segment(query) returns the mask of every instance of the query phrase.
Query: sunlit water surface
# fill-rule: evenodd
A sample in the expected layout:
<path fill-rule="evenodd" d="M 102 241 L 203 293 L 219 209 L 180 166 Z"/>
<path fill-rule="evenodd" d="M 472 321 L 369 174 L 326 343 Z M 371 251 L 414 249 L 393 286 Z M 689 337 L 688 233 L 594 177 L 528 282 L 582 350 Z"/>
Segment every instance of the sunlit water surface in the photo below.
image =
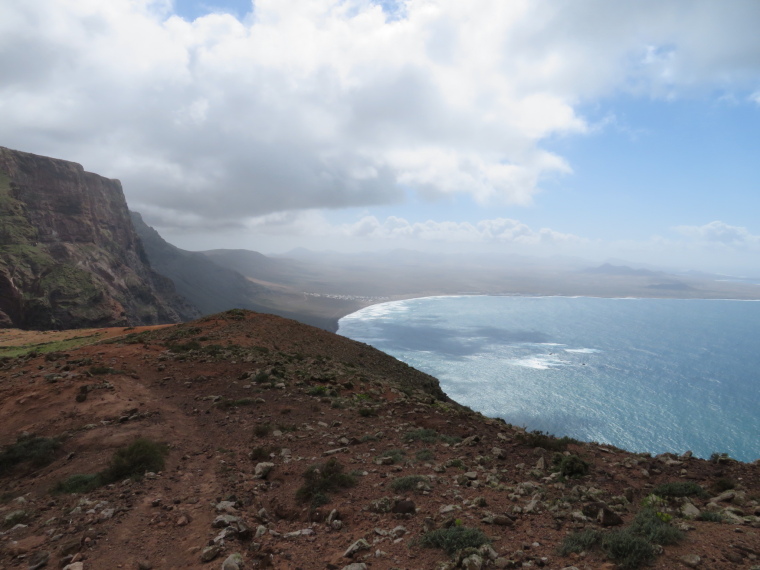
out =
<path fill-rule="evenodd" d="M 605 442 L 630 450 L 657 453 L 691 451 L 704 458 L 717 451 L 747 462 L 760 458 L 760 302 L 746 301 L 463 296 L 425 298 L 386 303 L 365 308 L 340 320 L 339 334 L 371 345 L 439 379 L 443 390 L 453 399 L 487 415 L 504 418 L 508 423 L 591 441 Z"/>

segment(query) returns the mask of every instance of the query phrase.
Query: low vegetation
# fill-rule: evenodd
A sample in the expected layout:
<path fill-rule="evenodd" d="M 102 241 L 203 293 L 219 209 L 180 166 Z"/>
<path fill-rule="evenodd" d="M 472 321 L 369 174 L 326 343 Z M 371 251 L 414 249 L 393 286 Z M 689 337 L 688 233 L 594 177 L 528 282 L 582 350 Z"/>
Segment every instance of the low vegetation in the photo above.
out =
<path fill-rule="evenodd" d="M 305 503 L 311 501 L 313 508 L 329 502 L 328 492 L 350 487 L 356 485 L 356 478 L 344 472 L 344 467 L 334 457 L 326 462 L 310 466 L 303 474 L 304 485 L 297 490 L 296 499 L 300 502 Z"/>
<path fill-rule="evenodd" d="M 421 475 L 410 475 L 395 479 L 391 482 L 390 487 L 394 492 L 405 492 L 416 491 L 421 483 L 426 487 L 428 486 L 430 481 L 428 477 Z"/>
<path fill-rule="evenodd" d="M 652 490 L 652 494 L 662 497 L 683 497 L 696 496 L 703 497 L 707 495 L 704 489 L 699 485 L 692 481 L 680 481 L 678 482 L 670 482 L 659 485 Z"/>
<path fill-rule="evenodd" d="M 18 438 L 16 442 L 3 450 L 0 454 L 0 476 L 4 475 L 20 464 L 27 463 L 36 468 L 42 467 L 49 464 L 54 460 L 56 451 L 60 446 L 60 441 L 56 438 L 37 437 L 32 435 L 26 435 Z"/>
<path fill-rule="evenodd" d="M 480 530 L 481 529 L 457 525 L 447 528 L 437 529 L 426 533 L 421 536 L 418 541 L 421 546 L 428 548 L 438 548 L 444 550 L 447 554 L 452 555 L 459 550 L 470 547 L 477 548 L 492 541 Z"/>
<path fill-rule="evenodd" d="M 78 493 L 87 492 L 101 486 L 117 482 L 129 478 L 138 479 L 148 472 L 157 472 L 163 470 L 168 447 L 164 444 L 158 443 L 145 438 L 138 438 L 131 444 L 117 450 L 112 457 L 107 468 L 95 474 L 76 474 L 56 484 L 52 489 L 52 493 Z"/>
<path fill-rule="evenodd" d="M 545 449 L 549 451 L 562 452 L 567 450 L 568 445 L 581 443 L 576 439 L 564 436 L 560 438 L 545 432 L 538 430 L 530 432 L 524 432 L 517 435 L 516 440 L 520 443 L 529 447 L 537 447 Z"/>
<path fill-rule="evenodd" d="M 452 444 L 458 443 L 461 441 L 459 437 L 449 436 L 440 433 L 433 429 L 428 429 L 422 428 L 420 429 L 414 430 L 404 433 L 403 440 L 408 443 L 419 441 L 426 443 L 433 443 L 440 442 Z"/>
<path fill-rule="evenodd" d="M 572 534 L 566 537 L 559 549 L 561 555 L 584 552 L 598 547 L 623 570 L 634 570 L 652 562 L 656 557 L 659 546 L 674 544 L 683 538 L 683 532 L 669 524 L 669 517 L 652 509 L 643 509 L 636 516 L 630 525 L 624 529 L 607 532 L 588 530 Z"/>

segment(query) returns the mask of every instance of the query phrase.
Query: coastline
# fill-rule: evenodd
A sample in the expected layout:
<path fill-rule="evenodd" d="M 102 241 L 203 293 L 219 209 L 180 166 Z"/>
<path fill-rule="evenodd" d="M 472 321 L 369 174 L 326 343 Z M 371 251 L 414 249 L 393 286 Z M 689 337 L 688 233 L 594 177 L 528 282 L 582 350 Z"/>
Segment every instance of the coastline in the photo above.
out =
<path fill-rule="evenodd" d="M 452 293 L 448 294 L 411 295 L 396 299 L 374 303 L 367 303 L 351 313 L 346 314 L 336 320 L 339 328 L 339 321 L 346 316 L 376 305 L 382 305 L 406 300 L 417 299 L 480 297 L 556 298 L 579 299 L 600 299 L 642 301 L 652 300 L 677 301 L 760 301 L 760 299 L 748 299 L 697 297 L 681 298 L 654 296 L 630 296 L 626 297 L 590 295 L 560 295 L 510 294 L 495 295 L 491 294 L 477 294 L 469 293 L 463 294 Z M 648 450 L 640 446 L 626 446 L 620 443 L 597 439 L 598 441 L 624 449 L 632 453 L 647 453 L 654 455 L 664 453 L 672 453 L 679 454 L 685 451 L 684 449 L 676 449 L 664 448 L 660 451 L 655 451 L 658 446 L 651 446 Z M 453 400 L 478 412 L 483 413 L 486 417 L 501 418 L 501 416 L 464 402 L 450 393 L 441 384 L 441 389 Z M 745 458 L 736 460 L 745 463 L 754 463 L 760 461 L 760 453 L 757 457 L 736 451 L 736 453 Z M 697 451 L 703 459 L 708 459 L 709 453 L 704 450 Z M 433 371 L 426 372 L 437 378 L 440 373 Z M 510 421 L 510 417 L 505 417 L 506 421 Z M 713 451 L 722 451 L 717 447 Z M 534 424 L 534 428 L 525 429 L 539 429 Z M 400 357 L 391 354 L 395 359 Z M 575 437 L 570 434 L 564 434 L 570 437 Z M 601 438 L 598 434 L 592 437 Z M 383 348 L 375 347 L 383 352 Z M 582 439 L 587 439 L 582 436 L 578 436 Z M 415 367 L 419 365 L 409 364 Z M 419 368 L 424 371 L 427 369 Z M 341 334 L 338 330 L 337 334 Z"/>

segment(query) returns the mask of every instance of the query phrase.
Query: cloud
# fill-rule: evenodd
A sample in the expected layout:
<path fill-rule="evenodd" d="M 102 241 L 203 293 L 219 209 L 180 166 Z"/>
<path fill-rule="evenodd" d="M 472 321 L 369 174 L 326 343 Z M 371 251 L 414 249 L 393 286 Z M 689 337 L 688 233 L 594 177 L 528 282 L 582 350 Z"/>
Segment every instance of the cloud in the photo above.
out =
<path fill-rule="evenodd" d="M 719 245 L 738 248 L 755 247 L 760 246 L 760 236 L 751 234 L 747 228 L 736 226 L 732 226 L 719 221 L 714 221 L 701 226 L 679 226 L 674 229 L 681 234 L 701 243 L 708 244 Z"/>
<path fill-rule="evenodd" d="M 579 244 L 588 243 L 586 239 L 570 234 L 561 233 L 547 228 L 536 230 L 517 220 L 502 218 L 482 220 L 475 223 L 450 221 L 436 221 L 412 222 L 401 217 L 391 216 L 382 221 L 375 216 L 367 215 L 352 223 L 332 224 L 318 211 L 302 212 L 282 212 L 258 217 L 248 221 L 247 226 L 258 234 L 344 238 L 385 242 L 412 240 L 416 242 L 429 242 L 471 244 L 514 244 L 524 246 Z"/>
<path fill-rule="evenodd" d="M 0 4 L 0 129 L 3 145 L 78 161 L 91 170 L 122 179 L 131 207 L 161 214 L 167 224 L 175 221 L 202 226 L 245 224 L 246 220 L 281 211 L 378 205 L 401 202 L 409 191 L 427 198 L 465 194 L 482 204 L 530 204 L 545 178 L 571 172 L 571 164 L 545 147 L 548 138 L 590 131 L 577 109 L 580 104 L 623 91 L 650 96 L 674 97 L 718 84 L 725 89 L 756 89 L 760 66 L 760 4 L 753 0 L 718 3 L 708 0 L 647 0 L 626 3 L 588 0 L 565 3 L 546 0 L 413 0 L 379 3 L 363 0 L 256 0 L 252 14 L 242 22 L 230 14 L 214 13 L 189 22 L 172 14 L 170 0 L 37 0 Z M 462 236 L 474 230 L 459 228 Z"/>

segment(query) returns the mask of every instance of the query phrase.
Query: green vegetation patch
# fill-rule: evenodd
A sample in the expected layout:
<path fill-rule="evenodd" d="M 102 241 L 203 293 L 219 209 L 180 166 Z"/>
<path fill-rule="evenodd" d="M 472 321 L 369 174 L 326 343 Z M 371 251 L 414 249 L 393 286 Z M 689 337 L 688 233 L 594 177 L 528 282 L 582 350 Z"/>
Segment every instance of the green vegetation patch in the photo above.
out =
<path fill-rule="evenodd" d="M 559 555 L 566 555 L 573 552 L 578 553 L 599 548 L 623 570 L 634 570 L 653 561 L 657 554 L 658 549 L 656 545 L 667 545 L 674 544 L 683 538 L 683 532 L 668 523 L 670 517 L 651 509 L 643 509 L 636 516 L 631 524 L 626 528 L 605 533 L 595 530 L 586 530 L 582 532 L 574 533 L 565 538 L 559 549 Z"/>
<path fill-rule="evenodd" d="M 403 440 L 408 443 L 419 441 L 426 443 L 433 443 L 440 442 L 452 444 L 458 443 L 462 440 L 457 437 L 441 434 L 433 429 L 428 429 L 422 428 L 420 429 L 414 430 L 407 432 L 403 435 Z"/>
<path fill-rule="evenodd" d="M 698 496 L 703 497 L 708 495 L 701 486 L 692 481 L 680 481 L 678 482 L 670 482 L 659 485 L 652 490 L 652 494 L 662 497 L 681 497 Z"/>
<path fill-rule="evenodd" d="M 447 554 L 452 555 L 459 550 L 470 547 L 477 548 L 492 541 L 479 529 L 463 526 L 456 525 L 448 528 L 433 530 L 422 535 L 419 539 L 419 544 L 427 548 L 438 548 L 444 550 Z"/>
<path fill-rule="evenodd" d="M 568 437 L 557 438 L 556 436 L 550 434 L 539 430 L 539 431 L 526 432 L 517 434 L 516 439 L 521 444 L 531 447 L 539 447 L 551 451 L 562 452 L 566 451 L 569 444 L 580 444 L 579 440 Z"/>
<path fill-rule="evenodd" d="M 421 475 L 410 475 L 408 476 L 401 477 L 392 481 L 390 485 L 391 489 L 396 492 L 404 492 L 417 491 L 420 483 L 424 484 L 425 488 L 429 485 L 430 481 L 428 477 Z"/>
<path fill-rule="evenodd" d="M 43 467 L 51 463 L 55 458 L 55 454 L 60 445 L 58 438 L 46 438 L 29 435 L 19 437 L 15 443 L 5 448 L 0 454 L 0 476 L 7 474 L 16 466 L 23 463 L 28 463 L 37 468 Z"/>
<path fill-rule="evenodd" d="M 589 470 L 589 464 L 576 455 L 566 455 L 558 454 L 554 456 L 553 463 L 556 469 L 563 477 L 570 478 L 578 478 L 587 475 Z"/>
<path fill-rule="evenodd" d="M 107 468 L 95 474 L 76 474 L 57 484 L 50 491 L 54 493 L 77 493 L 86 492 L 107 484 L 115 483 L 128 478 L 137 479 L 141 478 L 145 472 L 157 472 L 163 470 L 165 462 L 165 457 L 168 453 L 168 446 L 145 438 L 139 438 L 130 444 L 117 450 L 112 457 Z"/>
<path fill-rule="evenodd" d="M 317 503 L 325 504 L 329 500 L 326 493 L 353 486 L 357 483 L 355 477 L 344 472 L 344 467 L 334 457 L 325 463 L 315 464 L 310 467 L 303 473 L 304 485 L 297 490 L 296 499 L 302 503 L 312 501 L 312 507 L 321 506 Z"/>

